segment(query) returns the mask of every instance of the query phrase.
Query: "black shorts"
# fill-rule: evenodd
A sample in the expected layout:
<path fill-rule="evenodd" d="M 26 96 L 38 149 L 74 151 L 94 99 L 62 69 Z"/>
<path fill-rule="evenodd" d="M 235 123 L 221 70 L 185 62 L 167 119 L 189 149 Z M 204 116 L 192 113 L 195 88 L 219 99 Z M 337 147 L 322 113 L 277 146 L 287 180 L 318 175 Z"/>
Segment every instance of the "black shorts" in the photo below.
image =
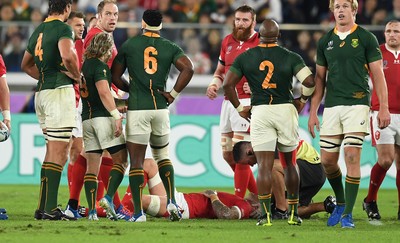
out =
<path fill-rule="evenodd" d="M 326 177 L 323 169 L 322 164 L 313 164 L 301 159 L 297 159 L 297 163 L 299 168 L 300 177 L 299 198 L 299 206 L 308 206 L 311 202 L 312 198 L 316 195 L 325 183 Z"/>

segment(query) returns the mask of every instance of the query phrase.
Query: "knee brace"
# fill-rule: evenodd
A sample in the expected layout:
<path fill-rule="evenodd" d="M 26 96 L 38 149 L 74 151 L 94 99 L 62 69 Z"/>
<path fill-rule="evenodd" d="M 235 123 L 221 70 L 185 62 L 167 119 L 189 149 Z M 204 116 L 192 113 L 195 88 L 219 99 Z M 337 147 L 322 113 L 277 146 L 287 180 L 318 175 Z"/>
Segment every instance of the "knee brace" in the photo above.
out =
<path fill-rule="evenodd" d="M 153 195 L 149 195 L 150 197 L 150 202 L 148 208 L 147 207 L 146 213 L 152 216 L 157 216 L 159 212 L 160 208 L 160 197 L 158 196 Z"/>
<path fill-rule="evenodd" d="M 344 147 L 353 147 L 362 148 L 363 143 L 364 139 L 364 136 L 356 135 L 346 135 L 343 141 Z"/>
<path fill-rule="evenodd" d="M 221 143 L 222 151 L 232 151 L 233 149 L 233 143 L 232 138 L 231 138 L 227 136 L 222 135 L 221 138 Z"/>
<path fill-rule="evenodd" d="M 328 152 L 334 153 L 335 152 L 339 152 L 340 150 L 341 143 L 341 139 L 325 137 L 324 137 L 320 139 L 320 148 Z"/>
<path fill-rule="evenodd" d="M 72 128 L 61 128 L 59 129 L 47 129 L 47 139 L 50 141 L 54 141 L 69 142 L 70 139 L 72 135 Z"/>
<path fill-rule="evenodd" d="M 165 146 L 161 147 L 151 146 L 152 152 L 153 157 L 156 162 L 158 163 L 160 161 L 167 159 L 169 159 L 169 147 L 167 143 Z"/>

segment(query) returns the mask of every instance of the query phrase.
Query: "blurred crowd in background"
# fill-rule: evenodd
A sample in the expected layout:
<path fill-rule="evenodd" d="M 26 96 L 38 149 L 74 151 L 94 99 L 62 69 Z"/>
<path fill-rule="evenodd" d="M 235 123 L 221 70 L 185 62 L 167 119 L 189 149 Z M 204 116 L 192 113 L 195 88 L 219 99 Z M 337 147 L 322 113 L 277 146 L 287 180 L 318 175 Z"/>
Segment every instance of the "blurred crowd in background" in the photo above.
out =
<path fill-rule="evenodd" d="M 163 14 L 164 29 L 162 35 L 176 42 L 188 53 L 195 65 L 197 74 L 212 74 L 217 64 L 221 41 L 231 30 L 233 21 L 233 12 L 239 5 L 248 4 L 257 10 L 257 22 L 259 23 L 265 18 L 271 18 L 282 24 L 299 24 L 329 26 L 333 21 L 333 17 L 329 10 L 329 0 L 193 0 L 118 0 L 119 12 L 119 23 L 129 24 L 117 29 L 114 33 L 115 42 L 118 48 L 128 37 L 140 34 L 139 24 L 143 13 L 145 9 L 159 9 Z M 2 0 L 0 8 L 0 49 L 9 72 L 20 71 L 20 63 L 27 43 L 27 39 L 36 27 L 43 21 L 47 14 L 48 0 Z M 390 19 L 400 18 L 400 0 L 359 0 L 359 9 L 356 22 L 362 25 L 383 25 Z M 323 33 L 323 30 L 311 30 L 305 29 L 292 31 L 288 30 L 282 31 L 282 45 L 300 54 L 312 69 L 314 64 L 316 42 Z M 85 13 L 87 21 L 96 14 L 96 8 L 99 0 L 73 0 L 73 9 L 81 11 Z M 383 40 L 382 33 L 376 32 L 380 44 Z M 175 28 L 174 23 L 185 24 L 192 24 L 185 28 L 183 24 Z M 130 27 L 129 23 L 136 23 L 136 27 Z"/>
<path fill-rule="evenodd" d="M 147 9 L 159 9 L 163 15 L 163 24 L 162 35 L 180 45 L 192 60 L 195 67 L 195 74 L 212 74 L 216 68 L 222 39 L 232 31 L 233 19 L 233 13 L 236 8 L 244 4 L 251 6 L 257 11 L 257 22 L 261 23 L 264 18 L 272 18 L 281 24 L 281 36 L 280 41 L 283 46 L 300 54 L 313 72 L 315 68 L 316 44 L 325 31 L 333 27 L 334 19 L 329 9 L 329 0 L 118 0 L 119 13 L 118 28 L 113 33 L 117 49 L 127 38 L 141 34 L 140 25 L 143 12 Z M 48 0 L 0 0 L 0 49 L 7 67 L 8 72 L 21 72 L 20 65 L 29 37 L 35 28 L 47 17 Z M 368 27 L 377 37 L 380 44 L 384 42 L 383 32 L 384 26 L 388 20 L 400 19 L 400 0 L 358 0 L 359 6 L 356 23 Z M 73 10 L 83 12 L 86 17 L 86 25 L 96 13 L 97 6 L 100 0 L 73 0 Z M 294 93 L 300 88 L 295 86 Z M 31 96 L 28 96 L 27 100 L 31 100 Z M 202 90 L 200 95 L 205 95 Z"/>

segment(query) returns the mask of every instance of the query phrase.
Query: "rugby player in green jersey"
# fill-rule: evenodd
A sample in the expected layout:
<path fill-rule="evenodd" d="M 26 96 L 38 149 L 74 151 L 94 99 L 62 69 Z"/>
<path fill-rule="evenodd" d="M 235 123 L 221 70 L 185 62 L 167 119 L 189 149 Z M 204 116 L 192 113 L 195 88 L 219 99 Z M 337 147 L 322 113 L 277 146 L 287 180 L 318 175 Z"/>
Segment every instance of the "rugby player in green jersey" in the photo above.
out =
<path fill-rule="evenodd" d="M 35 96 L 35 108 L 38 119 L 46 141 L 46 153 L 41 170 L 41 178 L 39 202 L 38 208 L 35 213 L 35 219 L 59 220 L 66 220 L 75 219 L 65 215 L 61 210 L 57 208 L 58 203 L 57 200 L 59 185 L 63 168 L 68 158 L 68 145 L 72 134 L 72 130 L 76 125 L 76 116 L 75 95 L 73 85 L 74 82 L 79 82 L 80 78 L 80 74 L 78 64 L 78 59 L 74 45 L 74 34 L 70 26 L 65 23 L 71 11 L 72 0 L 49 0 L 49 14 L 45 21 L 37 27 L 31 36 L 21 64 L 22 70 L 32 77 L 38 80 Z"/>
<path fill-rule="evenodd" d="M 318 42 L 315 81 L 316 89 L 311 102 L 310 115 L 308 123 L 308 128 L 312 136 L 315 137 L 314 126 L 320 131 L 321 160 L 329 182 L 335 194 L 337 201 L 337 205 L 327 222 L 327 226 L 336 226 L 340 221 L 343 228 L 354 228 L 352 213 L 358 190 L 361 176 L 360 163 L 361 150 L 365 136 L 369 133 L 369 109 L 370 92 L 368 84 L 369 71 L 373 79 L 374 88 L 379 98 L 380 106 L 377 118 L 379 127 L 383 129 L 390 124 L 390 114 L 388 108 L 388 94 L 382 67 L 382 55 L 376 37 L 371 33 L 355 23 L 358 6 L 357 0 L 330 0 L 330 9 L 333 13 L 336 21 L 336 26 L 322 37 Z M 340 149 L 343 142 L 344 148 L 344 158 L 347 172 L 344 189 L 342 179 L 342 173 L 338 163 Z M 317 115 L 317 110 L 326 91 L 325 106 L 322 119 L 321 128 Z"/>
<path fill-rule="evenodd" d="M 263 215 L 256 225 L 271 226 L 271 208 L 270 210 L 272 180 L 271 176 L 276 146 L 279 152 L 286 179 L 285 182 L 288 194 L 288 224 L 293 225 L 299 225 L 303 222 L 298 216 L 297 210 L 299 199 L 299 177 L 296 167 L 296 150 L 299 141 L 298 130 L 298 113 L 305 105 L 307 98 L 314 92 L 314 81 L 311 72 L 299 55 L 277 45 L 280 33 L 278 24 L 273 20 L 265 19 L 260 28 L 260 44 L 238 56 L 228 72 L 225 79 L 224 90 L 226 95 L 242 117 L 250 120 L 250 108 L 251 110 L 250 133 L 251 143 L 257 160 L 259 171 L 257 179 L 258 196 Z M 251 106 L 243 106 L 239 101 L 234 87 L 244 75 L 247 79 L 252 93 L 251 98 Z M 303 85 L 301 99 L 294 100 L 292 93 L 292 81 L 294 75 Z"/>
<path fill-rule="evenodd" d="M 180 220 L 181 214 L 175 200 L 174 189 L 174 169 L 169 156 L 169 142 L 170 126 L 168 105 L 172 103 L 181 91 L 187 86 L 193 75 L 193 65 L 189 58 L 184 54 L 183 50 L 174 43 L 160 36 L 160 30 L 162 26 L 162 16 L 160 12 L 155 10 L 146 10 L 143 15 L 142 24 L 143 34 L 129 39 L 120 48 L 112 66 L 113 83 L 119 88 L 129 92 L 126 133 L 127 146 L 129 153 L 131 166 L 129 173 L 129 178 L 133 199 L 135 211 L 130 221 L 135 222 L 144 222 L 146 219 L 141 202 L 144 178 L 143 164 L 147 144 L 150 143 L 153 156 L 159 167 L 159 172 L 167 193 L 168 201 L 167 210 L 172 221 Z M 170 92 L 166 92 L 165 88 L 172 63 L 180 72 L 174 87 Z M 129 75 L 129 86 L 124 82 L 121 77 L 127 67 Z"/>
<path fill-rule="evenodd" d="M 103 150 L 107 150 L 111 155 L 114 161 L 118 161 L 120 163 L 127 160 L 127 154 L 125 142 L 125 138 L 122 134 L 122 116 L 117 109 L 115 102 L 110 90 L 111 80 L 111 73 L 106 62 L 112 57 L 113 37 L 107 33 L 103 32 L 94 36 L 94 37 L 85 51 L 84 56 L 85 61 L 82 67 L 82 71 L 84 78 L 80 86 L 82 104 L 83 138 L 85 146 L 85 151 L 87 158 L 87 168 L 84 181 L 86 196 L 89 206 L 88 220 L 98 220 L 97 216 L 96 207 L 97 177 L 99 172 Z"/>

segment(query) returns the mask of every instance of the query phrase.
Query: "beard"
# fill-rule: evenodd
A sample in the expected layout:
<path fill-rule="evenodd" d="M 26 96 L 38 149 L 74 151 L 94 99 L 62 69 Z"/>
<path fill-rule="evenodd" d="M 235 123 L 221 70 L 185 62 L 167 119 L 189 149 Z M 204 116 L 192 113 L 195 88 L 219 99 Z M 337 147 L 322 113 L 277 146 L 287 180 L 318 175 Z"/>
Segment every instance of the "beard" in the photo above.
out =
<path fill-rule="evenodd" d="M 232 34 L 235 39 L 239 41 L 246 41 L 251 36 L 252 32 L 252 23 L 249 27 L 245 28 L 239 28 L 235 26 L 234 27 Z"/>

